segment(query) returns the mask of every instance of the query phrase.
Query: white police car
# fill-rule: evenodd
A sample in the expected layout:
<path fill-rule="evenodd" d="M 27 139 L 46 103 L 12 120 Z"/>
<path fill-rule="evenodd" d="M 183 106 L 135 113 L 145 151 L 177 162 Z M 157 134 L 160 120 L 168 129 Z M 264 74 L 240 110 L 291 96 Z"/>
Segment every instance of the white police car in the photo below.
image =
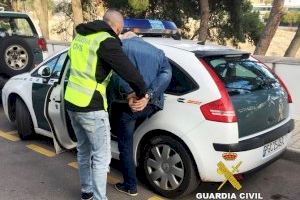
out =
<path fill-rule="evenodd" d="M 224 180 L 224 175 L 217 173 L 217 165 L 221 160 L 228 169 L 242 161 L 237 173 L 243 174 L 270 162 L 275 159 L 286 149 L 294 124 L 290 116 L 291 98 L 285 86 L 277 76 L 261 63 L 253 58 L 247 53 L 216 45 L 201 45 L 194 41 L 157 37 L 144 37 L 146 41 L 163 50 L 169 59 L 173 69 L 173 76 L 165 95 L 165 108 L 142 123 L 137 129 L 134 136 L 134 155 L 137 165 L 143 172 L 148 183 L 155 192 L 167 197 L 179 197 L 193 191 L 201 181 L 219 182 Z M 71 149 L 76 146 L 76 140 L 65 109 L 64 98 L 64 89 L 68 80 L 69 62 L 66 49 L 45 61 L 32 71 L 12 78 L 5 85 L 2 96 L 4 109 L 8 119 L 16 124 L 21 138 L 25 139 L 36 133 L 53 138 L 56 150 Z M 126 28 L 141 32 L 145 35 L 157 34 L 170 35 L 176 33 L 176 27 L 172 22 L 147 20 L 127 20 L 125 22 Z M 118 150 L 115 136 L 112 142 L 112 157 L 118 159 Z"/>

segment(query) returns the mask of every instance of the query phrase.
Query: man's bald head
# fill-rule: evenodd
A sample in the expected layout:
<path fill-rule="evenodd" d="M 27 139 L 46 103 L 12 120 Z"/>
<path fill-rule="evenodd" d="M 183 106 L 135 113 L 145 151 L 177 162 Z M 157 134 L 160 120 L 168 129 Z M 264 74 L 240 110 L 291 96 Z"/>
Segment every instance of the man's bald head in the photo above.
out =
<path fill-rule="evenodd" d="M 116 10 L 112 9 L 108 9 L 110 10 L 107 10 L 103 17 L 103 20 L 108 24 L 109 24 L 116 34 L 118 35 L 122 32 L 124 24 L 124 19 L 121 13 Z"/>

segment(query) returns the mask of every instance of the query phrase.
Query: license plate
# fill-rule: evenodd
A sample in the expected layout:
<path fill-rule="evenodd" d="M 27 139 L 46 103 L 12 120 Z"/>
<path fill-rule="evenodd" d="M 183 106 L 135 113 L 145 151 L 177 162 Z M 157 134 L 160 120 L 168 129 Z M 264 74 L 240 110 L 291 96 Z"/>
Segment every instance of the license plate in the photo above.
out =
<path fill-rule="evenodd" d="M 264 145 L 263 150 L 263 157 L 265 157 L 269 156 L 283 148 L 285 144 L 285 140 L 284 136 L 282 137 L 281 137 L 277 139 L 276 140 Z"/>

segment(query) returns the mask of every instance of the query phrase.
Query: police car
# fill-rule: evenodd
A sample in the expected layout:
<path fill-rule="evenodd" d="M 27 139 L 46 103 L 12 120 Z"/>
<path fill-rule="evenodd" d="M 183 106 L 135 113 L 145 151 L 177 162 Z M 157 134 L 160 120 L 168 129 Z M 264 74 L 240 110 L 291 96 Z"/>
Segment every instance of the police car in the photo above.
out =
<path fill-rule="evenodd" d="M 174 23 L 165 21 L 125 19 L 125 29 L 133 30 L 145 36 L 162 36 L 164 37 L 144 37 L 145 41 L 163 50 L 169 59 L 173 71 L 171 83 L 165 93 L 165 108 L 143 122 L 136 130 L 134 136 L 134 156 L 136 164 L 143 173 L 147 182 L 154 191 L 166 197 L 172 198 L 182 196 L 191 192 L 203 181 L 216 182 L 224 181 L 224 174 L 218 172 L 218 163 L 222 162 L 229 170 L 234 166 L 239 166 L 234 174 L 244 174 L 270 162 L 278 157 L 286 148 L 295 124 L 290 115 L 292 100 L 288 90 L 278 76 L 262 63 L 254 58 L 248 53 L 228 48 L 223 46 L 198 44 L 197 41 L 185 40 L 178 38 L 177 29 Z M 23 139 L 29 138 L 35 134 L 40 134 L 53 138 L 56 152 L 76 147 L 76 138 L 65 110 L 64 91 L 68 81 L 69 63 L 66 49 L 49 58 L 32 71 L 12 78 L 5 85 L 2 96 L 5 113 L 9 120 L 16 123 L 19 135 Z M 112 157 L 118 159 L 117 137 L 112 136 Z M 170 39 L 163 36 L 172 36 Z"/>

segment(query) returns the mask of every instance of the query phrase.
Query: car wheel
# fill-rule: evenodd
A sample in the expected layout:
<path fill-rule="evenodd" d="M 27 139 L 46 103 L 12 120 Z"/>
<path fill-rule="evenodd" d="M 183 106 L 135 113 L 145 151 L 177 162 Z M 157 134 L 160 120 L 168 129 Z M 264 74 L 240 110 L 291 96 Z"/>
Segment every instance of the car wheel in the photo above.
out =
<path fill-rule="evenodd" d="M 175 198 L 181 197 L 193 191 L 199 184 L 199 179 L 196 173 L 194 165 L 191 157 L 185 148 L 180 142 L 173 138 L 169 136 L 156 136 L 150 140 L 150 142 L 146 145 L 142 153 L 142 165 L 143 171 L 147 181 L 154 191 L 166 197 L 171 198 Z"/>
<path fill-rule="evenodd" d="M 8 76 L 12 76 L 25 72 L 29 71 L 33 66 L 34 57 L 33 52 L 30 47 L 24 39 L 16 36 L 7 36 L 9 37 L 2 38 L 0 41 L 0 47 L 1 45 L 0 54 L 0 67 L 1 65 L 0 71 Z"/>
<path fill-rule="evenodd" d="M 17 98 L 16 101 L 16 121 L 18 133 L 21 139 L 24 140 L 29 139 L 35 134 L 32 121 L 31 116 L 27 107 L 23 101 L 21 99 Z"/>
<path fill-rule="evenodd" d="M 8 78 L 1 76 L 0 77 L 0 90 L 2 90 L 2 89 L 8 80 Z"/>

